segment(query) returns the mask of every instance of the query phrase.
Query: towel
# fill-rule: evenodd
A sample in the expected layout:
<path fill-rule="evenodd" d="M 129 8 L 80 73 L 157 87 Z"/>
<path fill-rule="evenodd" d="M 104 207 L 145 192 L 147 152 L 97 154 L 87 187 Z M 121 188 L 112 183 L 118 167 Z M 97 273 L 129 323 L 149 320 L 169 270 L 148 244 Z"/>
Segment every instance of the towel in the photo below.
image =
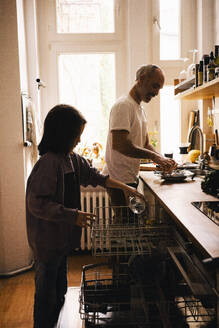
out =
<path fill-rule="evenodd" d="M 31 146 L 31 160 L 33 167 L 39 157 L 38 152 L 38 144 L 40 140 L 42 133 L 42 122 L 40 112 L 36 110 L 36 108 L 34 104 L 30 98 L 28 98 L 28 102 L 26 110 L 26 121 L 27 127 L 28 141 L 31 141 L 32 145 Z"/>

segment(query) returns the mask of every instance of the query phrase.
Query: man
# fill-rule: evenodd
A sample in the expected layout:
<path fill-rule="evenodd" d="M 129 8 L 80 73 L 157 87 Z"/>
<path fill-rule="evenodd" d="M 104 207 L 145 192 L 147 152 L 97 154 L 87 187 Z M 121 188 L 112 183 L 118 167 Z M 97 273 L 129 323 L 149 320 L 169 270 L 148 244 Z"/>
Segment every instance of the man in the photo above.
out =
<path fill-rule="evenodd" d="M 162 171 L 172 171 L 176 166 L 175 160 L 163 157 L 160 153 L 157 152 L 149 142 L 149 138 L 147 128 L 147 122 L 143 107 L 141 105 L 141 101 L 148 103 L 151 99 L 159 94 L 159 90 L 164 86 L 164 75 L 161 69 L 154 65 L 148 65 L 140 67 L 136 73 L 136 82 L 127 96 L 124 96 L 118 99 L 112 108 L 110 116 L 109 129 L 105 158 L 106 163 L 103 170 L 104 174 L 108 174 L 112 177 L 137 188 L 140 163 L 140 159 L 147 158 L 160 165 Z M 111 205 L 117 206 L 126 205 L 125 197 L 122 192 L 114 189 L 109 189 L 108 191 L 111 201 Z"/>

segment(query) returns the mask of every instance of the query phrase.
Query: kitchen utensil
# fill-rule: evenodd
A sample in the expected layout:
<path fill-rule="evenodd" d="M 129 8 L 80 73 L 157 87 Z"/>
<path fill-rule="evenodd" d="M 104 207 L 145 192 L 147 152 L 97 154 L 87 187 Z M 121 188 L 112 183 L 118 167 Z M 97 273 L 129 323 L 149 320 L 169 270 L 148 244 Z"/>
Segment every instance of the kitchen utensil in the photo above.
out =
<path fill-rule="evenodd" d="M 219 130 L 215 129 L 215 138 L 216 146 L 219 146 L 219 142 L 218 131 Z"/>
<path fill-rule="evenodd" d="M 191 111 L 189 115 L 189 120 L 188 129 L 187 142 L 189 138 L 189 134 L 193 126 L 195 117 L 195 112 L 193 111 Z"/>

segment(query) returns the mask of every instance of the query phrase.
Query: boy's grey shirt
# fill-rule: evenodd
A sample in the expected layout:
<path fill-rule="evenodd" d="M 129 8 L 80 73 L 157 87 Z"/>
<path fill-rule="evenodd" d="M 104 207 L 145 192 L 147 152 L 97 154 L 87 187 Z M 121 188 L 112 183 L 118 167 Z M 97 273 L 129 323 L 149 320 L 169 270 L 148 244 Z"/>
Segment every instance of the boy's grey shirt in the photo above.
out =
<path fill-rule="evenodd" d="M 75 181 L 73 181 L 74 190 L 79 196 L 75 198 L 80 200 L 80 184 L 84 186 L 90 185 L 95 186 L 100 185 L 105 187 L 107 176 L 100 174 L 97 169 L 91 167 L 87 160 L 75 153 L 71 155 L 73 166 L 72 168 L 68 155 L 58 154 L 49 152 L 42 156 L 35 165 L 27 181 L 26 196 L 26 219 L 28 240 L 29 244 L 33 251 L 35 259 L 43 261 L 48 261 L 62 254 L 68 253 L 73 249 L 80 246 L 81 228 L 75 225 L 77 217 L 77 211 L 80 210 L 80 202 L 75 203 L 72 209 L 64 206 L 64 174 L 74 172 L 75 174 Z"/>

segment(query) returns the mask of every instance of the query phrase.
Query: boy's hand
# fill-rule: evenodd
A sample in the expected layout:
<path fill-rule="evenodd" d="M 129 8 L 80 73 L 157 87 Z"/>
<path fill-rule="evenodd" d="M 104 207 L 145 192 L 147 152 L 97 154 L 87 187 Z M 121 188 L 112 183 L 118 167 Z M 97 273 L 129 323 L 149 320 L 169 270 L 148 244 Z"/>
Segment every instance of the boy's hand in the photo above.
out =
<path fill-rule="evenodd" d="M 78 215 L 76 223 L 77 226 L 83 227 L 87 228 L 85 227 L 90 227 L 92 222 L 96 221 L 95 220 L 96 215 L 95 214 L 86 212 L 78 211 Z"/>

